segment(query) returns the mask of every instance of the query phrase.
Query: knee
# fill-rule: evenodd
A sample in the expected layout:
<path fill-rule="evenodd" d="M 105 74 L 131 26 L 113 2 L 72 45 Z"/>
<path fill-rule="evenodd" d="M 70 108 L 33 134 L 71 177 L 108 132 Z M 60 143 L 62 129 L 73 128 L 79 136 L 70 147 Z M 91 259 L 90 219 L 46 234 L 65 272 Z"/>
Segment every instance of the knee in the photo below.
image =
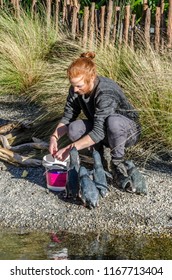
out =
<path fill-rule="evenodd" d="M 106 121 L 107 127 L 107 131 L 116 132 L 116 133 L 120 131 L 121 129 L 122 126 L 123 128 L 123 123 L 120 116 L 118 115 L 112 115 L 114 116 L 109 116 Z"/>
<path fill-rule="evenodd" d="M 77 140 L 77 128 L 76 121 L 72 122 L 71 122 L 68 127 L 68 136 L 71 141 L 73 141 Z"/>
<path fill-rule="evenodd" d="M 68 127 L 68 135 L 69 139 L 73 142 L 79 139 L 84 133 L 83 124 L 82 125 L 82 120 L 77 120 L 75 121 L 70 123 Z"/>

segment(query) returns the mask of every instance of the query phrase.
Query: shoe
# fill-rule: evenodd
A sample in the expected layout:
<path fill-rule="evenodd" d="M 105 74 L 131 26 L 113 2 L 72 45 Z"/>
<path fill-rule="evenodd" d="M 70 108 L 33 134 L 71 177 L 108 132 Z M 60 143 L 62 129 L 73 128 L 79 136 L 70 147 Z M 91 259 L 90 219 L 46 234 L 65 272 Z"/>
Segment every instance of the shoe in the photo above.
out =
<path fill-rule="evenodd" d="M 128 175 L 127 169 L 124 163 L 124 160 L 122 159 L 112 159 L 112 170 L 113 176 L 115 183 L 116 184 L 118 188 L 123 189 L 121 190 L 126 191 L 128 188 L 130 191 L 132 183 L 130 177 Z"/>

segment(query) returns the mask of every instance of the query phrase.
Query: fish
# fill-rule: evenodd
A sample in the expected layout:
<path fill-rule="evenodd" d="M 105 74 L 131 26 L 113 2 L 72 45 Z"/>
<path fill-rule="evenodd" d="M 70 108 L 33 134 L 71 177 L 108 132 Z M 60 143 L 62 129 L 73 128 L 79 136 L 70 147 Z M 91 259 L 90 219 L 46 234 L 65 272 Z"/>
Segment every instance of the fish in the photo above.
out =
<path fill-rule="evenodd" d="M 70 150 L 69 155 L 69 164 L 67 168 L 68 173 L 67 178 L 66 190 L 67 194 L 67 198 L 69 198 L 71 196 L 75 199 L 79 197 L 79 177 L 78 179 L 79 174 L 78 174 L 80 166 L 79 159 L 79 155 L 77 149 L 74 147 Z"/>
<path fill-rule="evenodd" d="M 83 166 L 80 166 L 79 173 L 80 189 L 81 187 L 80 193 L 80 197 L 82 201 L 84 204 L 84 206 L 88 206 L 88 208 L 92 209 L 94 206 L 94 208 L 99 205 L 99 192 L 94 182 L 90 177 L 89 175 L 89 171 Z"/>
<path fill-rule="evenodd" d="M 93 150 L 93 154 L 92 152 L 94 162 L 93 165 L 93 179 L 99 191 L 101 196 L 104 197 L 106 196 L 108 190 L 109 190 L 107 181 L 106 176 L 110 176 L 112 178 L 109 173 L 104 170 L 103 166 L 99 152 L 94 149 Z"/>
<path fill-rule="evenodd" d="M 132 161 L 127 160 L 126 159 L 125 164 L 127 168 L 128 176 L 128 181 L 130 182 L 130 186 L 128 185 L 129 187 L 125 186 L 127 187 L 126 190 L 130 192 L 134 192 L 138 194 L 147 194 L 147 187 L 145 179 L 143 175 L 141 174 Z"/>

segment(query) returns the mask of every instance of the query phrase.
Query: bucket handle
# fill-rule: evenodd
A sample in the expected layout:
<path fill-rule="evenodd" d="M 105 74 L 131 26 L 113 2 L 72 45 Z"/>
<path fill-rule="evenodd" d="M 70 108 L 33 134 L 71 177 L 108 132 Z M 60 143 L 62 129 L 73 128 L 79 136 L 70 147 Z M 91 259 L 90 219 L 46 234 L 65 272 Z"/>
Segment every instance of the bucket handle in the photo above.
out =
<path fill-rule="evenodd" d="M 49 165 L 49 167 L 53 166 L 57 166 L 64 169 L 65 166 L 61 164 L 57 163 L 59 164 L 55 163 L 52 163 L 54 164 Z"/>
<path fill-rule="evenodd" d="M 45 174 L 50 170 L 45 170 L 45 173 L 44 171 L 43 176 L 47 175 Z M 67 173 L 67 170 L 66 171 Z"/>
<path fill-rule="evenodd" d="M 55 165 L 61 167 L 65 168 L 64 167 L 64 165 L 60 164 L 51 164 L 54 166 Z"/>

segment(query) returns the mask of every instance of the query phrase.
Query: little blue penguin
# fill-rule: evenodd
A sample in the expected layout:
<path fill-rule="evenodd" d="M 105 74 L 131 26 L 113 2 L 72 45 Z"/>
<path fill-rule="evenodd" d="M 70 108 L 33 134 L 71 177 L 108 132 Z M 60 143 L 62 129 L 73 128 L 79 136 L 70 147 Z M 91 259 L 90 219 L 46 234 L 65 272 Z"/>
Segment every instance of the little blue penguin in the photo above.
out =
<path fill-rule="evenodd" d="M 101 196 L 104 197 L 106 196 L 107 190 L 109 190 L 106 178 L 107 173 L 104 169 L 103 166 L 99 152 L 94 149 L 93 150 L 93 154 L 92 152 L 94 162 L 93 167 L 93 179 L 99 191 Z"/>
<path fill-rule="evenodd" d="M 79 176 L 81 192 L 81 200 L 83 201 L 84 205 L 89 207 L 91 209 L 92 207 L 96 208 L 94 207 L 98 206 L 99 200 L 99 192 L 93 180 L 89 177 L 89 173 L 87 169 L 83 166 L 81 166 L 79 170 Z"/>
<path fill-rule="evenodd" d="M 69 162 L 68 171 L 68 176 L 66 188 L 67 192 L 67 197 L 72 196 L 75 200 L 79 195 L 79 177 L 78 179 L 79 174 L 78 174 L 80 166 L 79 161 L 79 155 L 77 150 L 74 146 L 70 151 L 69 154 L 69 158 L 70 158 Z"/>

